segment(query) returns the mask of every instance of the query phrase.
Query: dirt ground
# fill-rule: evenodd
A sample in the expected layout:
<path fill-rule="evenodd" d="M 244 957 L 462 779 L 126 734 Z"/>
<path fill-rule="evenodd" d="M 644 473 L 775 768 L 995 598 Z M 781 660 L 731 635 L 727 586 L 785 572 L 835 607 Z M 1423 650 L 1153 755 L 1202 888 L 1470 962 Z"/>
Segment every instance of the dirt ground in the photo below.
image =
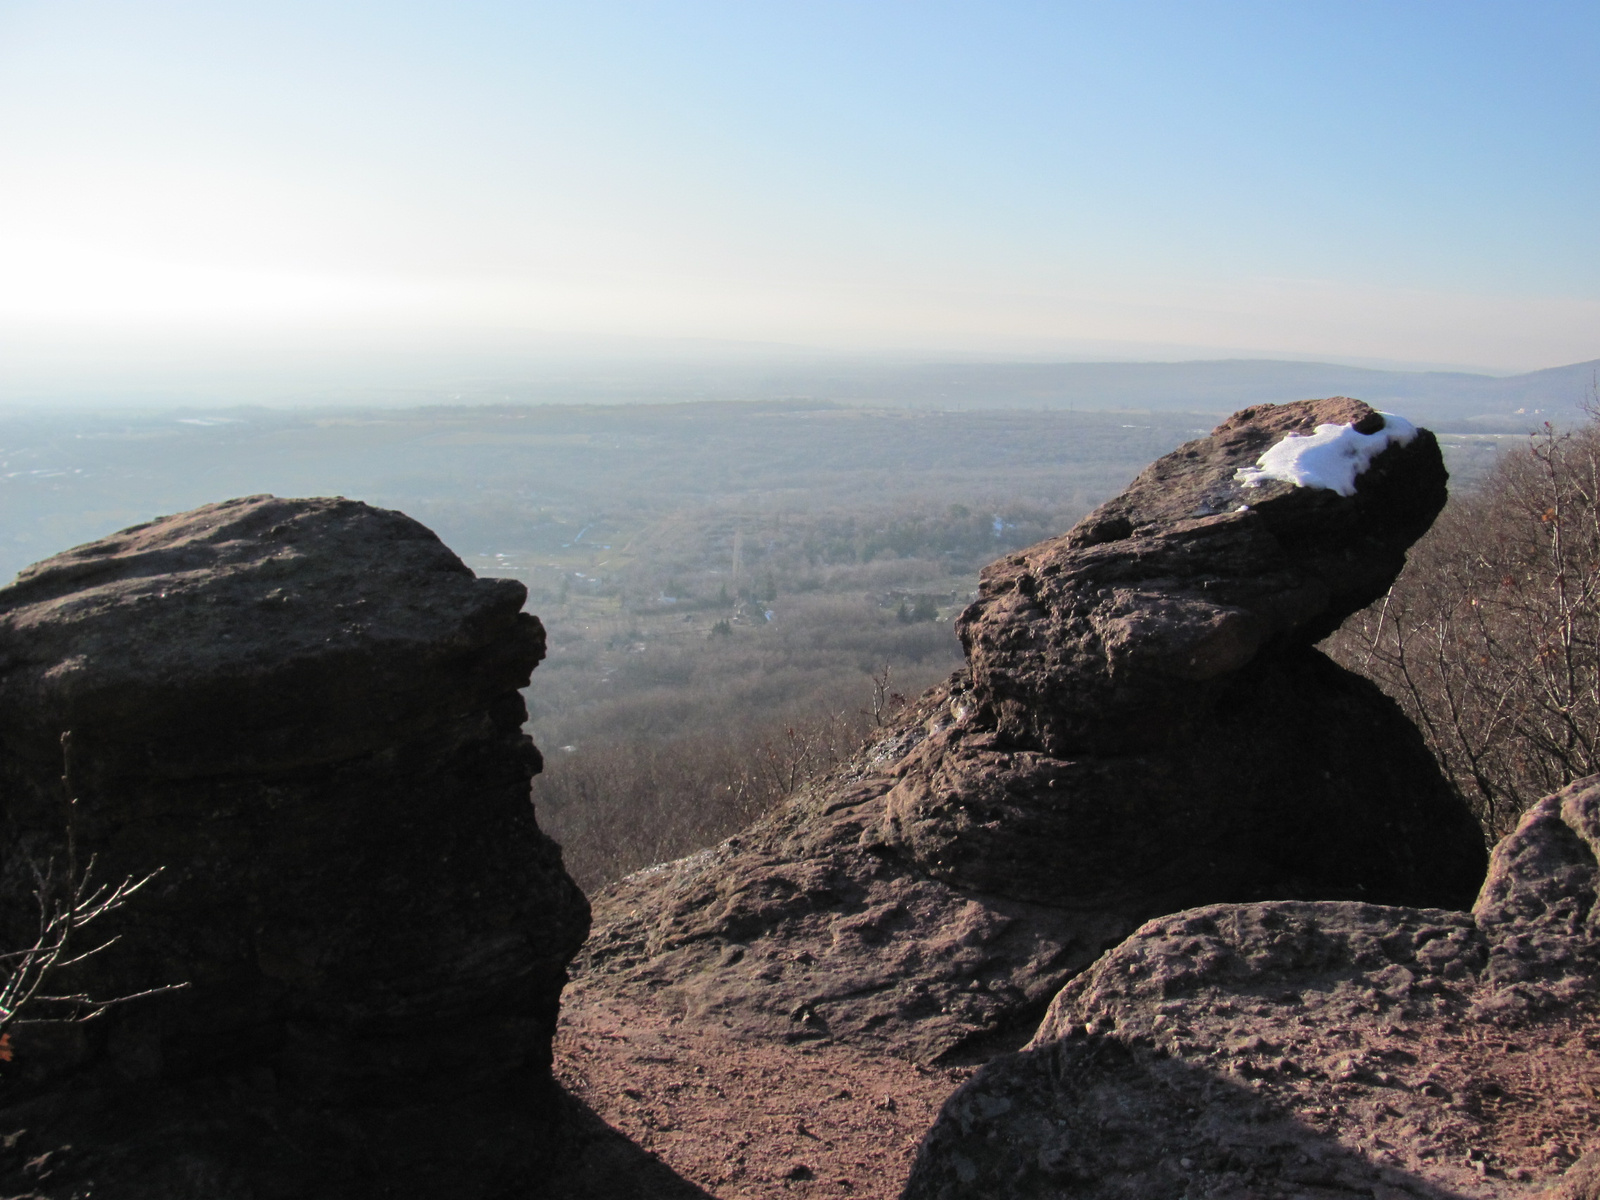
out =
<path fill-rule="evenodd" d="M 785 1044 L 742 1040 L 714 1027 L 697 1027 L 630 1001 L 591 995 L 566 1006 L 556 1044 L 556 1071 L 563 1084 L 609 1123 L 678 1174 L 720 1200 L 748 1200 L 789 1195 L 892 1199 L 901 1194 L 917 1145 L 946 1100 L 973 1068 L 932 1068 L 826 1041 Z M 1406 1163 L 1458 1195 L 1536 1195 L 1583 1152 L 1600 1148 L 1600 1030 L 1590 1018 L 1543 1021 L 1512 1031 L 1470 1024 L 1441 1032 L 1437 1045 L 1418 1045 L 1414 1030 L 1374 1030 L 1366 1054 L 1431 1066 L 1427 1084 L 1413 1092 L 1333 1084 L 1307 1090 L 1300 1105 L 1280 1094 L 1307 1124 L 1375 1163 Z M 1454 1095 L 1456 1103 L 1442 1103 L 1433 1093 Z"/>
<path fill-rule="evenodd" d="M 557 1077 L 594 1112 L 681 1175 L 722 1200 L 747 1200 L 788 1194 L 890 1200 L 901 1192 L 916 1147 L 944 1100 L 971 1073 L 970 1068 L 927 1068 L 904 1060 L 875 1056 L 838 1043 L 804 1042 L 789 1045 L 738 1040 L 718 1028 L 697 1028 L 623 1000 L 590 998 L 564 1009 L 555 1049 Z"/>

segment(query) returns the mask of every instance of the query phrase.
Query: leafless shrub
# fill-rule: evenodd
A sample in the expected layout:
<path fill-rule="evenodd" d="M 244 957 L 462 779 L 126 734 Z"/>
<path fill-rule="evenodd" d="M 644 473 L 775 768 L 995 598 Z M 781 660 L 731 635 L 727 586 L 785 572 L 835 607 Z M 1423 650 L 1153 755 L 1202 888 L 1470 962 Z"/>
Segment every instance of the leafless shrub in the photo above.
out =
<path fill-rule="evenodd" d="M 868 714 L 842 712 L 699 733 L 662 741 L 634 739 L 552 754 L 534 789 L 541 825 L 563 846 L 567 868 L 587 891 L 648 865 L 684 855 L 738 831 L 775 806 L 808 779 L 845 760 L 859 745 L 872 720 Z"/>
<path fill-rule="evenodd" d="M 890 721 L 894 714 L 908 703 L 907 695 L 892 689 L 892 665 L 886 662 L 872 676 L 872 695 L 870 712 L 863 715 L 870 715 L 874 726 L 881 727 Z"/>
<path fill-rule="evenodd" d="M 1505 834 L 1528 804 L 1576 778 L 1600 771 L 1600 440 L 1600 419 L 1570 433 L 1547 428 L 1519 452 L 1506 454 L 1484 482 L 1451 502 L 1432 530 L 1411 552 L 1408 566 L 1384 600 L 1350 620 L 1328 645 L 1335 658 L 1375 679 L 1417 722 L 1442 767 L 1476 811 L 1490 839 Z"/>
<path fill-rule="evenodd" d="M 80 866 L 77 841 L 76 798 L 73 778 L 71 732 L 62 734 L 65 852 L 63 864 L 53 859 L 34 865 L 34 894 L 38 910 L 37 933 L 31 945 L 0 955 L 0 1058 L 12 1056 L 7 1031 L 16 1024 L 81 1023 L 97 1018 L 116 1005 L 186 986 L 179 984 L 106 998 L 83 992 L 55 991 L 62 972 L 104 951 L 118 939 L 86 940 L 88 927 L 118 909 L 159 874 L 159 869 L 136 880 L 129 876 L 116 885 L 94 882 L 95 857 Z"/>

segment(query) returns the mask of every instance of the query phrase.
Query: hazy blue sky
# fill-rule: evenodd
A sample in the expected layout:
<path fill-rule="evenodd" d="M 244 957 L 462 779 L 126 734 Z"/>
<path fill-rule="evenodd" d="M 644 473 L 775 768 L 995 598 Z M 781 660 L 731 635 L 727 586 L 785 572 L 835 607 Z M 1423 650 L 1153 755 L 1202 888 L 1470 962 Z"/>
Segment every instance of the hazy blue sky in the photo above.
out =
<path fill-rule="evenodd" d="M 1530 368 L 1600 357 L 1600 5 L 1591 0 L 1094 3 L 682 0 L 671 3 L 282 0 L 0 0 L 0 336 L 19 370 L 258 347 L 555 345 L 585 337 L 726 339 L 845 349 L 1119 357 L 1241 351 Z"/>

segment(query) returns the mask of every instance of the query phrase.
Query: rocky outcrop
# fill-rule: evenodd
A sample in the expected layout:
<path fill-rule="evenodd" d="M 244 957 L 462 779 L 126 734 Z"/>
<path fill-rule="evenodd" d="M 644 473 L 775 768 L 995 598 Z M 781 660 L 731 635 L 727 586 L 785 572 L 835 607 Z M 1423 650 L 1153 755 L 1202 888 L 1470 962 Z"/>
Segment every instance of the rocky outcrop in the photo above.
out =
<path fill-rule="evenodd" d="M 1248 487 L 1236 475 L 1284 436 L 1335 423 L 1381 431 L 1384 418 L 1358 402 L 1341 399 L 1244 410 L 1205 438 L 1168 455 L 1065 535 L 994 564 L 984 572 L 980 597 L 957 622 L 971 664 L 943 726 L 918 749 L 887 798 L 883 837 L 938 879 L 987 892 L 1060 905 L 1168 911 L 1206 900 L 1292 895 L 1467 905 L 1483 875 L 1480 836 L 1409 725 L 1375 689 L 1311 648 L 1353 612 L 1381 596 L 1445 501 L 1445 472 L 1431 434 L 1387 448 L 1361 477 L 1354 496 L 1277 481 Z"/>
<path fill-rule="evenodd" d="M 1532 1194 L 1597 1141 L 1593 1099 L 1600 1084 L 1600 917 L 1594 902 L 1600 880 L 1600 776 L 1540 802 L 1497 850 L 1473 913 L 1337 902 L 1209 906 L 1153 920 L 1061 991 L 1028 1051 L 991 1062 L 952 1097 L 919 1152 L 906 1200 L 1015 1197 L 1255 1196 L 1290 1189 L 1320 1196 L 1494 1197 Z M 1585 1195 L 1595 1179 L 1592 1158 L 1555 1184 L 1551 1196 Z"/>
<path fill-rule="evenodd" d="M 527 790 L 540 756 L 523 732 L 521 688 L 544 653 L 544 632 L 517 582 L 476 578 L 431 532 L 403 515 L 344 500 L 286 500 L 258 495 L 142 525 L 37 564 L 0 592 L 1 925 L 10 946 L 28 942 L 32 868 L 63 855 L 62 733 L 70 731 L 69 775 L 79 862 L 94 854 L 98 879 L 162 873 L 96 932 L 120 938 L 61 983 L 106 998 L 177 983 L 184 989 L 119 1007 L 92 1025 L 14 1029 L 15 1057 L 0 1074 L 0 1125 L 29 1132 L 15 1153 L 48 1157 L 10 1182 L 51 1195 L 144 1197 L 496 1195 L 553 1170 L 557 1129 L 577 1120 L 550 1084 L 551 1041 L 566 965 L 587 932 L 588 906 L 535 821 Z"/>
<path fill-rule="evenodd" d="M 1578 782 L 1536 804 L 1523 817 L 1516 830 L 1497 846 L 1474 913 L 1489 943 L 1490 957 L 1482 977 L 1488 990 L 1482 1003 L 1513 1011 L 1540 1004 L 1559 1005 L 1594 993 L 1600 966 L 1600 784 L 1593 778 Z"/>
<path fill-rule="evenodd" d="M 809 787 L 773 818 L 705 853 L 625 879 L 596 898 L 597 924 L 571 1002 L 595 993 L 652 996 L 694 1018 L 765 1037 L 877 1039 L 929 1059 L 1029 1024 L 1062 983 L 1153 915 L 1206 903 L 1286 897 L 1466 907 L 1482 879 L 1486 859 L 1477 827 L 1402 714 L 1369 683 L 1334 665 L 1312 645 L 1385 589 L 1444 502 L 1446 476 L 1434 438 L 1423 431 L 1376 454 L 1351 495 L 1271 481 L 1253 487 L 1238 476 L 1284 436 L 1333 423 L 1381 433 L 1386 419 L 1358 401 L 1339 399 L 1248 409 L 1160 461 L 1068 533 L 992 565 L 958 626 L 970 664 L 831 777 Z"/>

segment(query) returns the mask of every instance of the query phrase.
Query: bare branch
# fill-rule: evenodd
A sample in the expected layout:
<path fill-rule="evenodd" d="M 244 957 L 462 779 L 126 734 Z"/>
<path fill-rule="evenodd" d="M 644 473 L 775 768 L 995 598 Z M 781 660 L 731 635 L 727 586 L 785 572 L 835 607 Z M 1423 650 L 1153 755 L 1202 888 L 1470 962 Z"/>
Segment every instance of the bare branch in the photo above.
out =
<path fill-rule="evenodd" d="M 15 1024 L 78 1023 L 95 1019 L 115 1005 L 187 987 L 185 982 L 107 998 L 81 993 L 59 994 L 45 990 L 61 970 L 86 962 L 120 940 L 115 936 L 81 947 L 81 930 L 120 908 L 159 874 L 159 869 L 137 880 L 130 876 L 115 885 L 93 882 L 94 856 L 79 870 L 76 813 L 77 797 L 70 730 L 61 735 L 63 761 L 62 788 L 66 868 L 59 871 L 55 860 L 31 864 L 38 910 L 38 933 L 31 946 L 0 954 L 0 963 L 7 964 L 0 976 L 0 1036 Z"/>
<path fill-rule="evenodd" d="M 1507 454 L 1481 486 L 1453 498 L 1431 532 L 1412 549 L 1407 568 L 1378 606 L 1357 618 L 1328 647 L 1335 656 L 1376 680 L 1416 722 L 1445 772 L 1471 801 L 1491 838 L 1505 832 L 1529 803 L 1575 778 L 1600 771 L 1600 412 L 1598 407 L 1588 425 L 1566 433 L 1547 426 L 1516 453 Z"/>

